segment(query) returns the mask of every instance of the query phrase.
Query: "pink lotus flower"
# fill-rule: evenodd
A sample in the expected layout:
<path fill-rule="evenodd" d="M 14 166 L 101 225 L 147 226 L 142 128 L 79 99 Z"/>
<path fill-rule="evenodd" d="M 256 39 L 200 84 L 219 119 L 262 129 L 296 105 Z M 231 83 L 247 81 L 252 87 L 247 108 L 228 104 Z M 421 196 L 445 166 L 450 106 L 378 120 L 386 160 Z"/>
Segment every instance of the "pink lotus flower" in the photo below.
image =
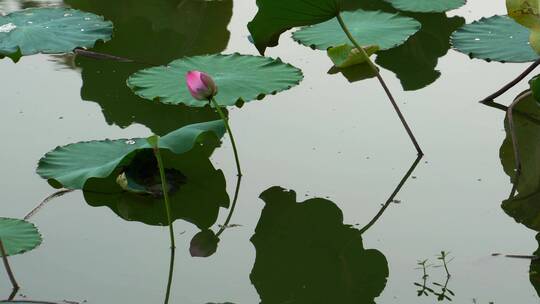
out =
<path fill-rule="evenodd" d="M 186 75 L 186 82 L 188 89 L 190 93 L 195 99 L 200 100 L 207 100 L 211 98 L 217 94 L 218 89 L 215 83 L 211 77 L 207 74 L 203 72 L 197 71 L 189 71 Z"/>

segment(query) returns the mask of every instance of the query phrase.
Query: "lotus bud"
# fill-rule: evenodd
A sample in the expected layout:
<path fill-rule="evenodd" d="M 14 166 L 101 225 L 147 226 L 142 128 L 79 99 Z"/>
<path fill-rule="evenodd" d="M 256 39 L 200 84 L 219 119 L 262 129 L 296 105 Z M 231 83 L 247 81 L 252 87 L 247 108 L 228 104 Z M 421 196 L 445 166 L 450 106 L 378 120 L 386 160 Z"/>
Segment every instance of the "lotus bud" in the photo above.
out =
<path fill-rule="evenodd" d="M 207 100 L 211 98 L 217 94 L 218 89 L 215 83 L 211 77 L 207 74 L 203 72 L 197 71 L 189 71 L 186 75 L 186 82 L 188 89 L 190 93 L 195 99 L 200 100 Z"/>

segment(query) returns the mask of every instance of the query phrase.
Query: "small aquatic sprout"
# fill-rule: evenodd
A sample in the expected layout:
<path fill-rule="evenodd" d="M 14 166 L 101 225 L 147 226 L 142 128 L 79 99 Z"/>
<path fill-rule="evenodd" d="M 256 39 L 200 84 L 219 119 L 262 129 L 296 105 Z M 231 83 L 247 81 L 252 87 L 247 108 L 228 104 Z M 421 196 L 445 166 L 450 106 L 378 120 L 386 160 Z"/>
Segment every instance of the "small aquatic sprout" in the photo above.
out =
<path fill-rule="evenodd" d="M 429 264 L 426 263 L 428 263 L 428 259 L 424 259 L 426 260 L 421 260 L 417 261 L 417 265 L 421 266 L 415 269 L 421 269 L 423 272 L 423 278 L 427 278 L 429 275 L 427 273 L 427 268 L 431 267 L 433 265 Z"/>
<path fill-rule="evenodd" d="M 436 267 L 444 267 L 445 270 L 448 277 L 452 276 L 451 275 L 449 272 L 448 268 L 448 264 L 455 258 L 452 258 L 448 260 L 447 259 L 450 253 L 451 252 L 441 251 L 441 253 L 437 258 L 437 259 L 442 261 L 443 264 Z"/>
<path fill-rule="evenodd" d="M 186 82 L 188 89 L 190 93 L 195 99 L 200 100 L 208 100 L 217 94 L 218 89 L 215 83 L 211 77 L 207 74 L 203 72 L 199 71 L 189 71 L 186 75 Z"/>

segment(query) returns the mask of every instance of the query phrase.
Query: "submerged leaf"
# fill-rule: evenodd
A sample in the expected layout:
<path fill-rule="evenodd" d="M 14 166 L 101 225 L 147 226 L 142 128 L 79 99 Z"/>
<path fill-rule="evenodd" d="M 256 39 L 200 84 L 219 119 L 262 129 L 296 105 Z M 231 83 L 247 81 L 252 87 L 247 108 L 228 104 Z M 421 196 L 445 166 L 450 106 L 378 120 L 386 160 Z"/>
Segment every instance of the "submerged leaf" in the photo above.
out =
<path fill-rule="evenodd" d="M 365 46 L 370 45 L 377 45 L 382 50 L 390 49 L 402 44 L 412 35 L 420 29 L 421 24 L 412 18 L 400 16 L 396 14 L 392 14 L 379 11 L 372 11 L 359 10 L 352 12 L 346 12 L 342 13 L 343 20 L 358 43 Z M 327 50 L 328 48 L 351 43 L 336 19 L 332 19 L 323 23 L 303 28 L 293 33 L 293 39 L 306 46 L 321 50 Z"/>
<path fill-rule="evenodd" d="M 72 189 L 82 189 L 87 181 L 91 178 L 106 178 L 118 168 L 129 163 L 135 152 L 141 150 L 152 149 L 146 139 L 142 138 L 127 139 L 82 142 L 59 147 L 45 155 L 40 161 L 36 172 L 43 178 L 47 179 L 54 186 Z M 208 137 L 215 140 L 222 137 L 225 132 L 223 121 L 212 121 L 210 122 L 189 125 L 172 132 L 162 137 L 159 142 L 159 147 L 177 154 L 181 154 L 189 151 Z"/>
<path fill-rule="evenodd" d="M 207 229 L 200 232 L 195 235 L 192 239 L 190 243 L 190 248 L 189 250 L 192 257 L 208 257 L 214 254 L 217 250 L 219 239 L 212 230 Z"/>
<path fill-rule="evenodd" d="M 364 47 L 364 52 L 368 55 L 367 57 L 361 52 L 358 49 L 347 44 L 346 44 L 335 47 L 332 47 L 327 50 L 327 54 L 331 59 L 334 64 L 337 68 L 346 68 L 355 65 L 360 64 L 367 61 L 370 56 L 378 51 L 380 47 L 373 45 Z"/>
<path fill-rule="evenodd" d="M 364 248 L 362 236 L 359 230 L 343 223 L 343 214 L 336 204 L 326 199 L 314 198 L 300 203 L 296 201 L 296 193 L 279 187 L 272 187 L 260 195 L 265 205 L 251 240 L 256 250 L 256 258 L 250 277 L 263 303 L 374 303 L 374 298 L 380 295 L 385 287 L 389 273 L 387 260 L 383 254 L 377 250 Z"/>
<path fill-rule="evenodd" d="M 156 67 L 139 71 L 128 79 L 128 85 L 137 95 L 150 100 L 156 99 L 163 103 L 172 104 L 183 104 L 194 107 L 203 107 L 209 103 L 194 99 L 188 91 L 184 78 L 188 71 L 195 70 L 205 72 L 213 78 L 219 89 L 218 93 L 215 98 L 219 105 L 224 106 L 240 105 L 245 102 L 260 99 L 268 94 L 273 94 L 290 88 L 297 85 L 303 78 L 302 71 L 280 60 L 258 56 L 234 54 L 226 55 L 212 55 L 191 57 L 175 60 L 167 66 Z"/>
<path fill-rule="evenodd" d="M 539 57 L 531 46 L 529 41 L 530 31 L 507 16 L 494 16 L 489 18 L 483 18 L 470 24 L 468 24 L 457 30 L 452 36 L 452 44 L 455 49 L 474 58 L 504 62 L 524 62 L 535 61 Z"/>
<path fill-rule="evenodd" d="M 502 206 L 505 212 L 519 222 L 536 231 L 540 231 L 540 194 L 540 108 L 537 103 L 532 94 L 530 92 L 524 93 L 523 98 L 514 109 L 514 127 L 521 160 L 522 170 L 517 186 L 517 195 L 503 202 Z M 508 129 L 508 118 L 505 122 L 507 130 L 507 136 L 500 149 L 500 156 L 502 164 L 506 173 L 515 184 L 515 169 L 514 153 L 511 136 Z"/>
<path fill-rule="evenodd" d="M 17 57 L 40 53 L 55 54 L 70 52 L 78 47 L 92 47 L 99 40 L 106 41 L 111 38 L 113 26 L 111 22 L 105 20 L 100 16 L 72 9 L 58 8 L 31 8 L 11 13 L 5 16 L 0 16 L 0 57 L 7 56 L 17 59 Z"/>
<path fill-rule="evenodd" d="M 89 205 L 95 207 L 108 207 L 121 218 L 127 221 L 141 222 L 148 225 L 167 226 L 168 222 L 166 207 L 163 201 L 160 176 L 156 161 L 152 151 L 149 149 L 138 152 L 130 162 L 116 170 L 108 177 L 103 179 L 91 178 L 84 186 L 84 198 Z M 229 197 L 226 190 L 226 182 L 222 171 L 214 167 L 203 147 L 197 147 L 179 156 L 167 150 L 161 152 L 165 167 L 169 193 L 170 209 L 172 220 L 182 219 L 195 225 L 201 229 L 207 229 L 216 223 L 220 207 L 229 207 Z M 126 192 L 114 179 L 124 174 L 129 184 Z M 211 145 L 212 149 L 219 143 Z M 139 191 L 135 191 L 134 183 Z"/>
<path fill-rule="evenodd" d="M 19 254 L 32 250 L 41 244 L 42 240 L 37 228 L 31 223 L 22 220 L 9 218 L 0 218 L 0 239 L 2 242 L 8 256 Z"/>
<path fill-rule="evenodd" d="M 400 80 L 402 86 L 406 91 L 417 90 L 423 88 L 437 80 L 441 74 L 437 69 L 438 59 L 446 55 L 450 47 L 450 35 L 465 23 L 465 19 L 457 16 L 452 17 L 448 17 L 443 13 L 438 13 L 422 14 L 417 13 L 408 15 L 420 22 L 422 26 L 420 30 L 407 40 L 407 42 L 395 48 L 377 53 L 376 64 L 395 73 Z"/>

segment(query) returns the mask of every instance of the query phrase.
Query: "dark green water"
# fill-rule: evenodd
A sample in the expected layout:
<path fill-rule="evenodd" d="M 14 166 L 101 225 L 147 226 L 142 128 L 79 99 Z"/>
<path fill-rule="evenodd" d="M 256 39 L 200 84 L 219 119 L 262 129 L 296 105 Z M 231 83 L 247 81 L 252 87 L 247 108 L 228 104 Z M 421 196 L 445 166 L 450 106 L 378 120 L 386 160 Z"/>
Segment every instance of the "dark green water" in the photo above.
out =
<path fill-rule="evenodd" d="M 299 87 L 229 111 L 245 171 L 238 203 L 231 223 L 241 225 L 224 231 L 216 253 L 208 258 L 192 258 L 188 252 L 190 239 L 200 230 L 186 221 L 175 222 L 177 251 L 171 303 L 436 303 L 437 295 L 417 297 L 418 283 L 424 283 L 416 260 L 428 259 L 435 264 L 440 250 L 450 251 L 454 260 L 448 265 L 452 276 L 447 283 L 444 268 L 431 268 L 425 285 L 439 294 L 444 284 L 455 293 L 454 303 L 538 303 L 538 296 L 529 278 L 530 260 L 492 257 L 492 253 L 531 255 L 538 247 L 534 231 L 516 222 L 500 208 L 512 188 L 498 154 L 505 137 L 503 112 L 477 103 L 523 70 L 525 65 L 486 63 L 448 49 L 447 37 L 458 25 L 487 16 L 505 13 L 504 1 L 471 0 L 462 8 L 444 15 L 418 16 L 425 28 L 409 45 L 380 55 L 377 60 L 384 74 L 426 153 L 394 202 L 371 228 L 360 236 L 358 230 L 371 221 L 415 160 L 414 150 L 375 79 L 350 84 L 341 74 L 327 75 L 331 65 L 325 54 L 300 46 L 284 34 L 279 48 L 268 50 L 267 56 L 278 57 L 301 68 L 306 77 Z M 65 56 L 26 56 L 17 65 L 8 60 L 0 61 L 2 144 L 0 151 L 1 216 L 21 218 L 54 190 L 34 173 L 39 157 L 56 146 L 84 140 L 148 136 L 152 132 L 163 134 L 191 123 L 216 118 L 211 111 L 155 104 L 135 97 L 125 85 L 126 77 L 145 66 Z M 54 200 L 30 220 L 39 227 L 45 242 L 36 250 L 10 259 L 21 288 L 20 293 L 31 299 L 96 303 L 161 303 L 164 297 L 169 261 L 167 229 L 125 220 L 106 207 L 91 207 L 79 191 Z M 67 0 L 62 2 L 0 0 L 0 10 L 6 13 L 24 7 L 40 5 L 64 5 L 106 16 L 115 23 L 115 38 L 96 50 L 162 65 L 178 57 L 217 52 L 256 54 L 256 49 L 249 43 L 246 25 L 256 12 L 255 1 L 138 0 L 106 1 Z M 224 170 L 231 199 L 237 182 L 228 138 L 211 158 L 215 167 Z M 3 269 L 0 273 L 0 297 L 7 298 L 11 290 Z M 522 84 L 500 99 L 507 105 L 526 85 Z M 214 232 L 227 216 L 227 210 L 221 209 Z"/>

